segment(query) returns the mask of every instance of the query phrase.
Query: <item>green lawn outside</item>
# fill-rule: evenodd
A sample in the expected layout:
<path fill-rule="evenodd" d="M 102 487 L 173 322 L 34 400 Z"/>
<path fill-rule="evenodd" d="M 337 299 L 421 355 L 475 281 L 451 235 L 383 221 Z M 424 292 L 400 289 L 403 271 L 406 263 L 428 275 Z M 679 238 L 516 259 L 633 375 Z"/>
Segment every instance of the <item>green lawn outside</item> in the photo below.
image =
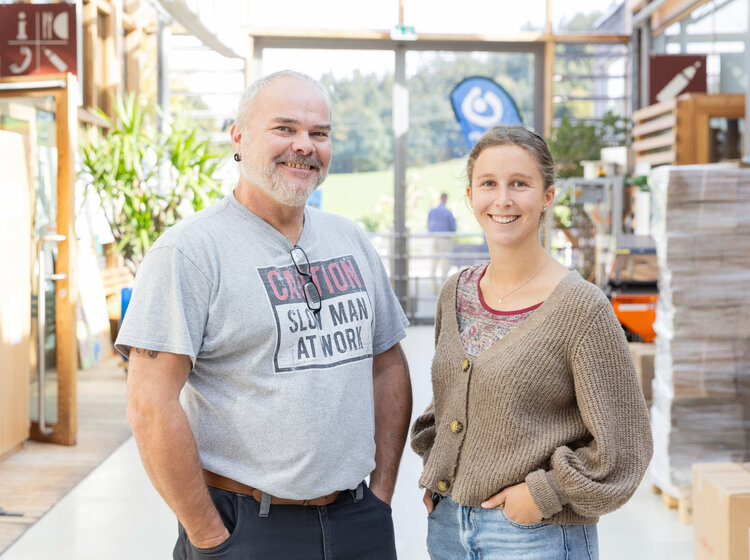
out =
<path fill-rule="evenodd" d="M 448 193 L 448 207 L 453 211 L 458 223 L 458 230 L 462 232 L 480 231 L 473 216 L 466 206 L 465 197 L 465 159 L 457 159 L 426 166 L 407 169 L 407 226 L 413 233 L 426 231 L 427 215 L 431 207 L 438 203 L 441 191 Z M 393 215 L 393 169 L 384 171 L 340 174 L 331 174 L 321 187 L 323 210 L 345 216 L 353 220 L 368 223 L 378 223 L 381 231 L 392 227 Z"/>

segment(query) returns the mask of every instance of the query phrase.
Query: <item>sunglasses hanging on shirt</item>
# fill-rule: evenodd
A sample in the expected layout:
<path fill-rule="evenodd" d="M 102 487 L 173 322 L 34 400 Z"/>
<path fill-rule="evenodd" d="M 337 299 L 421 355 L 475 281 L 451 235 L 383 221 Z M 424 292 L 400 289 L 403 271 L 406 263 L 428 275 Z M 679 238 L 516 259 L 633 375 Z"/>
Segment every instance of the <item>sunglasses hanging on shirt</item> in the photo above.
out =
<path fill-rule="evenodd" d="M 305 280 L 303 287 L 303 291 L 308 309 L 312 310 L 316 314 L 320 312 L 322 305 L 322 300 L 320 292 L 312 280 L 312 276 L 310 272 L 310 264 L 307 256 L 303 249 L 296 244 L 290 251 L 293 262 L 297 271 Z"/>

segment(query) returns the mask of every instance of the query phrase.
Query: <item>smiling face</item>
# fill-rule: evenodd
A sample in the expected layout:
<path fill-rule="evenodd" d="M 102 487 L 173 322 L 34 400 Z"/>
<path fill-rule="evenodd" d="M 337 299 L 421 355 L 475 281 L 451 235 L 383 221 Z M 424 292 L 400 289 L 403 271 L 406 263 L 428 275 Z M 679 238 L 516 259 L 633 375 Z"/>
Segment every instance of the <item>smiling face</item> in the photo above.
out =
<path fill-rule="evenodd" d="M 470 184 L 467 188 L 467 194 L 476 218 L 486 235 L 489 244 L 507 247 L 526 247 L 538 242 L 538 229 L 541 215 L 544 208 L 550 205 L 554 197 L 554 187 L 545 188 L 544 180 L 537 161 L 526 149 L 512 144 L 501 144 L 485 148 L 478 156 L 474 162 Z"/>
<path fill-rule="evenodd" d="M 331 121 L 327 102 L 323 94 L 312 83 L 298 78 L 286 76 L 274 80 L 256 96 L 246 131 L 233 129 L 233 139 L 242 158 L 240 169 L 241 177 L 252 187 L 258 187 L 277 202 L 287 206 L 302 207 L 312 193 L 326 178 L 332 154 L 330 135 Z"/>

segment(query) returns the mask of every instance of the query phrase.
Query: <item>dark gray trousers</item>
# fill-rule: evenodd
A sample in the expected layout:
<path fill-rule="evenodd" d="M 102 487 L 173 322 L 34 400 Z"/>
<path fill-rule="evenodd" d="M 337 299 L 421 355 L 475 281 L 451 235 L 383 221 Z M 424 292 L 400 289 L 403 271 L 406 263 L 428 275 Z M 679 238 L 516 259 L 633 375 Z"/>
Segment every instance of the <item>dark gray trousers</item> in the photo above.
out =
<path fill-rule="evenodd" d="M 174 560 L 220 559 L 225 560 L 396 560 L 394 532 L 390 506 L 379 500 L 363 482 L 364 489 L 361 500 L 357 501 L 355 491 L 345 491 L 329 506 L 271 505 L 268 517 L 260 517 L 260 503 L 250 497 L 215 488 L 209 487 L 210 494 L 231 535 L 227 541 L 212 549 L 198 549 L 189 542 L 183 527 L 179 524 L 179 536 L 173 552 Z"/>

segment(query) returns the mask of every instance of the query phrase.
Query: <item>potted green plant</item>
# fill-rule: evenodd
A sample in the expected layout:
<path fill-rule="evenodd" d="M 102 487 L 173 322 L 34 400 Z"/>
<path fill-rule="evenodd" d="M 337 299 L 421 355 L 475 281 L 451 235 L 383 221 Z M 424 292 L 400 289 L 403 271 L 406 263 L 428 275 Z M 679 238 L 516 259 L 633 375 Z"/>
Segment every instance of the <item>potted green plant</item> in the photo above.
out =
<path fill-rule="evenodd" d="M 81 175 L 86 185 L 86 197 L 96 195 L 114 237 L 117 251 L 121 254 L 127 266 L 134 273 L 148 250 L 163 231 L 181 219 L 185 213 L 200 210 L 221 197 L 218 182 L 212 177 L 226 156 L 214 153 L 207 138 L 201 138 L 186 118 L 180 118 L 171 124 L 167 134 L 159 134 L 152 117 L 156 114 L 140 99 L 130 96 L 115 98 L 115 118 L 111 119 L 101 111 L 95 110 L 110 126 L 105 133 L 99 133 L 81 142 L 82 169 Z"/>

